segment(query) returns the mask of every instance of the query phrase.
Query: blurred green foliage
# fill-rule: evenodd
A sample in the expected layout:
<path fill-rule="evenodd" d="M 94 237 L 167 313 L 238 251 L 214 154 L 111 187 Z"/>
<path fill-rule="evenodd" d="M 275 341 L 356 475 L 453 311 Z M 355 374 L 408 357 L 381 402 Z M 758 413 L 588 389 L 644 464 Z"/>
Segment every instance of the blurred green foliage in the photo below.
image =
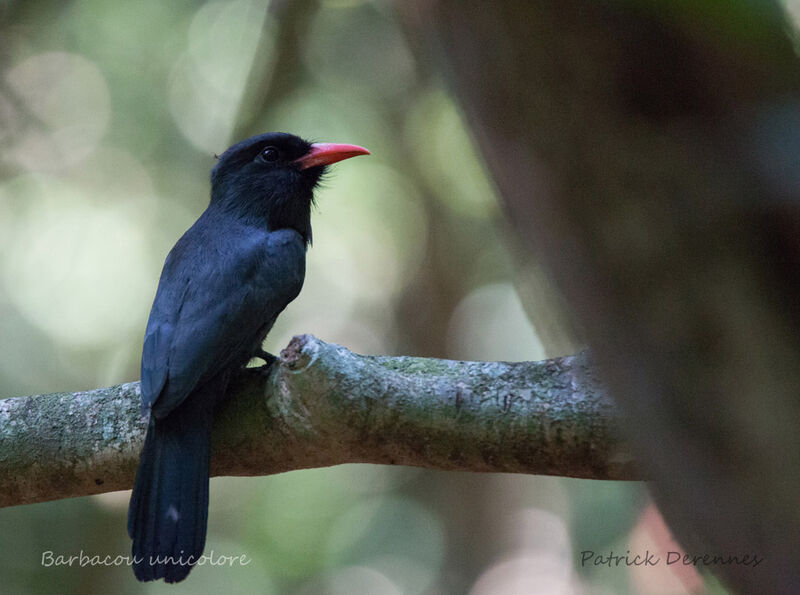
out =
<path fill-rule="evenodd" d="M 269 5 L 253 0 L 106 2 L 0 2 L 0 391 L 2 397 L 92 388 L 137 379 L 143 329 L 165 254 L 206 205 L 212 158 L 240 136 L 271 130 L 290 131 L 310 138 L 367 145 L 373 156 L 336 167 L 319 192 L 305 290 L 282 316 L 267 341 L 269 351 L 278 351 L 294 333 L 310 332 L 361 353 L 399 353 L 475 359 L 537 359 L 556 354 L 536 335 L 517 294 L 519 256 L 506 240 L 501 210 L 454 100 L 428 65 L 419 62 L 389 4 L 380 1 L 274 2 Z M 207 553 L 249 557 L 247 566 L 198 568 L 172 592 L 355 593 L 637 593 L 628 570 L 579 569 L 580 548 L 604 549 L 626 543 L 646 499 L 640 485 L 517 476 L 449 473 L 354 465 L 260 478 L 213 480 Z M 43 567 L 42 552 L 126 555 L 130 550 L 124 524 L 128 493 L 122 493 L 0 510 L 0 591 L 13 593 L 156 592 L 162 585 L 138 585 L 128 567 Z"/>

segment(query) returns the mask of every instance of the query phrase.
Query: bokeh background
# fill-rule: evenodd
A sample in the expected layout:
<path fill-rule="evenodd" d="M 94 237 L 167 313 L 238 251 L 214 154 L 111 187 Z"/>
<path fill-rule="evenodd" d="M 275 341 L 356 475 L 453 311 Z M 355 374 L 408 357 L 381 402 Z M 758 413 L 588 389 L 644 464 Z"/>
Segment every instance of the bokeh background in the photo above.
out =
<path fill-rule="evenodd" d="M 536 262 L 511 243 L 496 196 L 458 109 L 434 65 L 420 59 L 390 4 L 381 1 L 265 2 L 253 0 L 108 2 L 101 0 L 0 2 L 0 397 L 80 390 L 137 380 L 143 330 L 166 252 L 208 204 L 208 175 L 216 153 L 249 134 L 281 129 L 315 140 L 359 143 L 373 155 L 334 167 L 318 197 L 305 289 L 281 316 L 266 345 L 277 353 L 293 334 L 311 333 L 361 353 L 495 360 L 539 359 L 578 351 L 582 345 Z M 677 549 L 641 484 L 524 476 L 450 473 L 366 465 L 352 465 L 258 478 L 213 478 L 207 553 L 251 558 L 247 566 L 196 568 L 185 583 L 171 588 L 175 593 L 405 594 L 724 593 L 714 579 L 686 569 L 581 566 L 581 551 L 624 554 Z M 125 520 L 129 491 L 0 510 L 0 593 L 157 592 L 165 586 L 137 584 L 129 567 L 45 567 L 41 555 L 129 554 Z"/>

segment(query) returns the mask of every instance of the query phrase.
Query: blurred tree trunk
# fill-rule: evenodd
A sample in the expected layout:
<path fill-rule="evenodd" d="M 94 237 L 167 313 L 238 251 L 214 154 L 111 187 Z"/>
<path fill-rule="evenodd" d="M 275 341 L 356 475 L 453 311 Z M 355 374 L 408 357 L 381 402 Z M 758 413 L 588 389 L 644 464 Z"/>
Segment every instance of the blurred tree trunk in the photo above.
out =
<path fill-rule="evenodd" d="M 397 4 L 407 27 L 450 79 L 503 197 L 508 217 L 520 242 L 548 264 L 619 400 L 631 416 L 630 432 L 638 445 L 660 507 L 685 548 L 693 554 L 756 555 L 766 559 L 758 568 L 739 565 L 709 567 L 738 592 L 794 593 L 800 583 L 800 398 L 800 282 L 800 71 L 779 5 L 769 2 L 650 2 L 573 0 L 487 3 L 440 0 Z"/>

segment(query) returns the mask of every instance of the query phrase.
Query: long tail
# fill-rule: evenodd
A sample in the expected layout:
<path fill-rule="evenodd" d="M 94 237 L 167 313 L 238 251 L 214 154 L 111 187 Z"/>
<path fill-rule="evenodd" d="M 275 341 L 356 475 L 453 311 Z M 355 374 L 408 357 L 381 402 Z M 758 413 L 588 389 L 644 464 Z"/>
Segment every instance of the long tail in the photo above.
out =
<path fill-rule="evenodd" d="M 150 581 L 162 578 L 170 584 L 184 579 L 202 554 L 205 543 L 207 524 L 209 479 L 210 433 L 213 417 L 205 408 L 180 407 L 161 420 L 151 417 L 130 502 L 128 518 L 128 532 L 133 541 L 132 549 L 134 574 L 141 581 Z"/>

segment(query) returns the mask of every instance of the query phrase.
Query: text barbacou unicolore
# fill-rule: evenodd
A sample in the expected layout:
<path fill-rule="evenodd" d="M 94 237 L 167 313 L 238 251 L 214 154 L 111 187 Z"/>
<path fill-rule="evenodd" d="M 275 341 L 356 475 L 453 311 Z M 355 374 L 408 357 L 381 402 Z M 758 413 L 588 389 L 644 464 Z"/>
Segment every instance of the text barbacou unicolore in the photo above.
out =
<path fill-rule="evenodd" d="M 607 554 L 599 553 L 589 550 L 583 550 L 581 554 L 581 566 L 604 566 L 610 568 L 624 566 L 637 566 L 680 565 L 700 567 L 721 566 L 743 566 L 756 567 L 763 562 L 764 558 L 754 554 L 731 555 L 709 554 L 688 554 L 678 551 L 669 551 L 660 554 L 647 550 L 643 553 L 632 553 L 628 550 L 625 555 L 617 555 L 611 551 Z"/>
<path fill-rule="evenodd" d="M 66 566 L 86 567 L 101 566 L 132 566 L 146 561 L 139 557 L 130 555 L 88 554 L 81 550 L 76 554 L 56 554 L 52 551 L 42 551 L 41 565 L 45 567 Z M 192 556 L 174 558 L 156 556 L 148 561 L 151 565 L 170 564 L 176 565 L 219 566 L 248 566 L 252 560 L 244 554 L 236 555 L 228 555 L 216 554 L 213 550 L 196 558 Z"/>

